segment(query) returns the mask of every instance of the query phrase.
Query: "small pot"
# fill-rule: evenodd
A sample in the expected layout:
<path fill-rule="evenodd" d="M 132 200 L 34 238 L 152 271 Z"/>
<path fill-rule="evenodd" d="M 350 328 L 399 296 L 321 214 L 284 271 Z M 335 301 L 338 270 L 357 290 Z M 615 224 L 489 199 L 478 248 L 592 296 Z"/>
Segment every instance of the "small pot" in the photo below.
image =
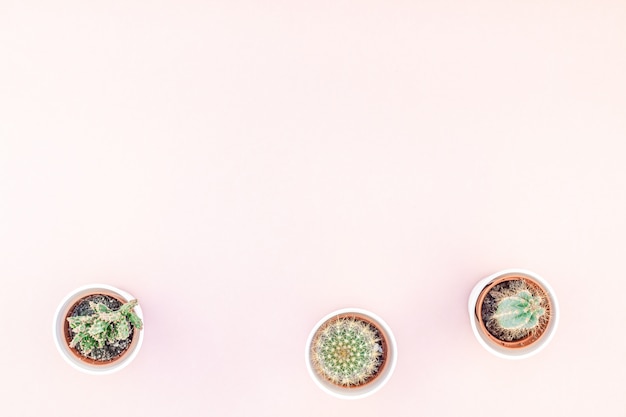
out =
<path fill-rule="evenodd" d="M 396 341 L 390 328 L 380 317 L 366 310 L 355 308 L 347 308 L 332 312 L 321 319 L 313 328 L 307 340 L 305 348 L 305 358 L 306 366 L 310 375 L 317 386 L 327 393 L 338 398 L 347 399 L 357 399 L 366 397 L 377 391 L 385 385 L 391 376 L 395 368 L 397 360 L 397 354 Z M 374 327 L 380 337 L 381 362 L 375 375 L 361 385 L 350 387 L 341 386 L 328 380 L 315 370 L 312 360 L 312 344 L 319 330 L 327 323 L 338 318 L 353 318 L 367 323 Z"/>
<path fill-rule="evenodd" d="M 132 333 L 132 340 L 130 346 L 119 356 L 110 361 L 102 362 L 87 358 L 80 354 L 76 348 L 70 348 L 71 335 L 67 319 L 76 305 L 86 297 L 93 295 L 105 295 L 116 299 L 123 304 L 135 298 L 127 292 L 106 284 L 90 284 L 75 289 L 62 300 L 56 310 L 53 321 L 53 337 L 57 348 L 64 360 L 76 369 L 86 373 L 100 375 L 113 373 L 125 367 L 136 357 L 142 344 L 143 338 L 143 331 L 135 328 Z M 143 322 L 143 316 L 141 308 L 138 304 L 133 310 Z"/>
<path fill-rule="evenodd" d="M 521 359 L 529 357 L 539 352 L 550 342 L 556 330 L 559 319 L 559 305 L 554 291 L 545 280 L 533 272 L 521 269 L 508 269 L 496 273 L 479 281 L 470 293 L 468 307 L 471 327 L 478 341 L 483 347 L 496 356 L 508 359 Z M 482 309 L 485 299 L 494 287 L 508 281 L 522 281 L 536 293 L 541 295 L 546 301 L 545 309 L 548 314 L 547 322 L 540 323 L 537 331 L 521 338 L 509 341 L 502 340 L 492 334 L 488 329 L 483 319 Z"/>

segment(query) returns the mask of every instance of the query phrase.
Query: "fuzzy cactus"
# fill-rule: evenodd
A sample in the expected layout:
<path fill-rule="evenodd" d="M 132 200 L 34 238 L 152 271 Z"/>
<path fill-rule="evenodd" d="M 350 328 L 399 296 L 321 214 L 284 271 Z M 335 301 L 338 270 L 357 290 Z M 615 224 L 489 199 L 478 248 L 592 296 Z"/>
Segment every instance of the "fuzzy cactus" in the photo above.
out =
<path fill-rule="evenodd" d="M 545 326 L 549 316 L 545 295 L 538 290 L 527 285 L 523 280 L 509 282 L 508 288 L 502 288 L 492 291 L 495 303 L 495 310 L 489 321 L 490 329 L 495 336 L 504 341 L 512 341 L 520 339 L 537 332 L 541 326 Z"/>
<path fill-rule="evenodd" d="M 534 296 L 527 290 L 522 290 L 516 294 L 502 299 L 498 304 L 497 310 L 494 317 L 502 328 L 507 329 L 531 329 L 538 325 L 539 319 L 546 311 L 541 305 L 541 298 L 538 296 Z"/>
<path fill-rule="evenodd" d="M 381 364 L 383 352 L 379 331 L 368 322 L 352 317 L 338 317 L 325 323 L 317 332 L 313 340 L 311 348 L 311 358 L 314 369 L 323 377 L 334 384 L 346 387 L 353 387 L 361 385 L 367 382 L 376 375 Z"/>
<path fill-rule="evenodd" d="M 130 335 L 132 329 L 131 324 L 134 328 L 141 329 L 143 325 L 142 321 L 132 309 L 138 304 L 137 300 L 131 300 L 116 310 L 112 310 L 103 303 L 88 302 L 93 314 L 80 316 L 68 317 L 69 326 L 74 336 L 70 343 L 70 347 L 73 348 L 79 345 L 82 354 L 86 355 L 96 348 L 103 348 L 106 343 L 112 344 L 117 341 L 127 339 Z"/>

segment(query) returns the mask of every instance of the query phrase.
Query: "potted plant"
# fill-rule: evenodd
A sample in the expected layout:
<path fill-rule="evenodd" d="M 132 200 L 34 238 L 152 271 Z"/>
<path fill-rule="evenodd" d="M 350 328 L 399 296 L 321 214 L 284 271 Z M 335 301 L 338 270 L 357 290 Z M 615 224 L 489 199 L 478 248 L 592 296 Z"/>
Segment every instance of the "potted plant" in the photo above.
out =
<path fill-rule="evenodd" d="M 81 287 L 68 294 L 60 303 L 54 316 L 53 329 L 55 343 L 63 358 L 76 369 L 91 374 L 107 374 L 120 370 L 129 364 L 137 355 L 143 339 L 143 315 L 136 299 L 125 291 L 103 284 L 94 284 Z"/>
<path fill-rule="evenodd" d="M 472 329 L 479 343 L 489 351 L 497 356 L 509 359 L 521 359 L 536 354 L 547 345 L 552 338 L 557 327 L 559 318 L 559 308 L 555 293 L 547 282 L 537 274 L 523 269 L 510 269 L 501 271 L 483 279 L 475 286 L 470 295 L 468 306 Z"/>
<path fill-rule="evenodd" d="M 394 370 L 397 358 L 397 352 L 395 340 L 390 328 L 380 317 L 368 311 L 354 308 L 348 308 L 333 312 L 322 318 L 313 328 L 306 343 L 305 358 L 307 368 L 315 383 L 324 391 L 339 398 L 352 399 L 362 398 L 372 394 L 378 390 L 388 381 Z"/>

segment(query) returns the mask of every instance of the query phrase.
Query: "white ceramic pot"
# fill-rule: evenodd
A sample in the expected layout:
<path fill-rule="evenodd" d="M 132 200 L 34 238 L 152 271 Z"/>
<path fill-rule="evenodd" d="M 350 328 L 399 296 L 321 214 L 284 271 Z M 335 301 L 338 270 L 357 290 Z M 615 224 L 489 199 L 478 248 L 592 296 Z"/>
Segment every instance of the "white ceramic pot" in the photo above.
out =
<path fill-rule="evenodd" d="M 65 333 L 67 329 L 65 325 L 67 315 L 70 309 L 83 298 L 90 295 L 99 294 L 109 295 L 125 303 L 135 298 L 127 292 L 106 284 L 92 284 L 81 286 L 70 293 L 62 300 L 56 310 L 53 321 L 53 335 L 55 344 L 63 359 L 76 369 L 85 373 L 98 375 L 109 374 L 120 370 L 128 365 L 137 355 L 141 347 L 145 331 L 136 329 L 134 331 L 133 340 L 127 351 L 118 359 L 109 363 L 94 365 L 80 359 L 77 355 L 69 346 Z M 143 320 L 142 308 L 138 305 L 134 308 L 134 312 Z"/>
<path fill-rule="evenodd" d="M 476 338 L 481 345 L 491 353 L 499 357 L 509 359 L 521 359 L 529 357 L 537 353 L 546 347 L 553 337 L 557 327 L 560 315 L 559 305 L 554 291 L 550 285 L 540 276 L 530 271 L 522 269 L 507 269 L 493 274 L 485 278 L 478 282 L 471 292 L 468 303 L 468 308 L 471 327 Z M 546 291 L 551 307 L 551 316 L 544 334 L 536 341 L 526 347 L 512 349 L 499 345 L 486 336 L 479 326 L 481 326 L 477 314 L 477 302 L 483 289 L 496 280 L 505 276 L 525 276 L 535 280 Z"/>
<path fill-rule="evenodd" d="M 327 393 L 338 398 L 347 399 L 359 399 L 370 395 L 382 388 L 387 382 L 393 373 L 397 360 L 397 351 L 396 342 L 390 327 L 378 316 L 366 310 L 355 308 L 345 308 L 331 313 L 322 318 L 313 328 L 307 340 L 305 348 L 305 358 L 306 366 L 310 375 L 317 386 Z M 318 329 L 329 320 L 340 315 L 346 314 L 353 314 L 363 317 L 377 327 L 386 341 L 387 349 L 387 355 L 382 371 L 370 382 L 361 387 L 345 388 L 334 384 L 325 379 L 317 373 L 313 367 L 311 359 L 311 344 Z"/>

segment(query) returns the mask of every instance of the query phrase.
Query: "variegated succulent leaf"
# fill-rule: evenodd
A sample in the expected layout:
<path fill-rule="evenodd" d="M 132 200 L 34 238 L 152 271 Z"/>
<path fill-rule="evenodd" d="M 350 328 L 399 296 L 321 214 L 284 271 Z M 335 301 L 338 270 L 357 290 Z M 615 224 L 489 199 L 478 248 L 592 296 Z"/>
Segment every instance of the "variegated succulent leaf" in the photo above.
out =
<path fill-rule="evenodd" d="M 80 316 L 75 317 L 69 317 L 68 320 L 70 328 L 73 332 L 77 334 L 81 333 L 86 332 L 88 327 L 88 323 L 92 320 L 90 317 Z"/>
<path fill-rule="evenodd" d="M 130 329 L 131 331 L 130 325 L 127 320 L 122 320 L 117 323 L 116 322 L 115 331 L 115 335 L 114 337 L 118 340 L 122 340 L 127 338 L 130 334 Z"/>
<path fill-rule="evenodd" d="M 112 310 L 104 304 L 100 303 L 90 302 L 89 305 L 93 313 L 88 315 L 71 317 L 67 318 L 70 328 L 74 336 L 69 346 L 73 348 L 79 345 L 82 353 L 86 355 L 96 348 L 102 348 L 107 344 L 113 344 L 117 341 L 127 339 L 130 335 L 133 326 L 139 330 L 144 326 L 141 320 L 132 309 L 137 305 L 137 300 L 133 300 L 123 305 L 117 310 Z"/>
<path fill-rule="evenodd" d="M 71 329 L 77 328 L 79 326 L 90 320 L 90 317 L 84 316 L 76 316 L 74 317 L 68 317 L 68 322 Z"/>
<path fill-rule="evenodd" d="M 122 316 L 119 311 L 115 311 L 111 312 L 102 312 L 98 313 L 98 318 L 103 321 L 105 321 L 109 323 L 115 323 L 121 320 L 121 316 Z"/>
<path fill-rule="evenodd" d="M 89 302 L 90 307 L 94 312 L 99 313 L 107 313 L 111 312 L 110 308 L 106 305 L 102 303 L 96 303 L 92 301 Z"/>
<path fill-rule="evenodd" d="M 515 294 L 504 298 L 499 301 L 496 312 L 494 316 L 500 326 L 504 329 L 531 329 L 538 325 L 539 319 L 546 311 L 541 305 L 541 297 L 537 296 L 533 296 L 528 290 L 522 290 Z"/>
<path fill-rule="evenodd" d="M 117 333 L 116 331 L 116 327 L 112 324 L 107 330 L 105 337 L 107 343 L 109 344 L 113 344 L 118 340 L 116 337 Z"/>
<path fill-rule="evenodd" d="M 84 336 L 85 335 L 81 333 L 77 333 L 73 338 L 71 341 L 69 346 L 72 348 L 73 348 L 81 341 Z"/>
<path fill-rule="evenodd" d="M 98 338 L 97 336 L 102 333 L 106 332 L 107 329 L 109 325 L 108 323 L 102 320 L 98 319 L 97 318 L 89 328 L 87 332 L 87 334 L 88 334 L 93 337 Z"/>
<path fill-rule="evenodd" d="M 94 338 L 87 336 L 83 336 L 80 340 L 79 344 L 82 352 L 85 354 L 87 354 L 97 347 L 98 343 Z"/>
<path fill-rule="evenodd" d="M 135 306 L 137 306 L 138 302 L 136 299 L 134 299 L 123 305 L 122 305 L 118 311 L 122 314 L 126 315 L 130 313 Z"/>
<path fill-rule="evenodd" d="M 134 327 L 138 329 L 142 329 L 143 325 L 142 321 L 137 314 L 131 311 L 128 316 L 129 321 Z"/>

